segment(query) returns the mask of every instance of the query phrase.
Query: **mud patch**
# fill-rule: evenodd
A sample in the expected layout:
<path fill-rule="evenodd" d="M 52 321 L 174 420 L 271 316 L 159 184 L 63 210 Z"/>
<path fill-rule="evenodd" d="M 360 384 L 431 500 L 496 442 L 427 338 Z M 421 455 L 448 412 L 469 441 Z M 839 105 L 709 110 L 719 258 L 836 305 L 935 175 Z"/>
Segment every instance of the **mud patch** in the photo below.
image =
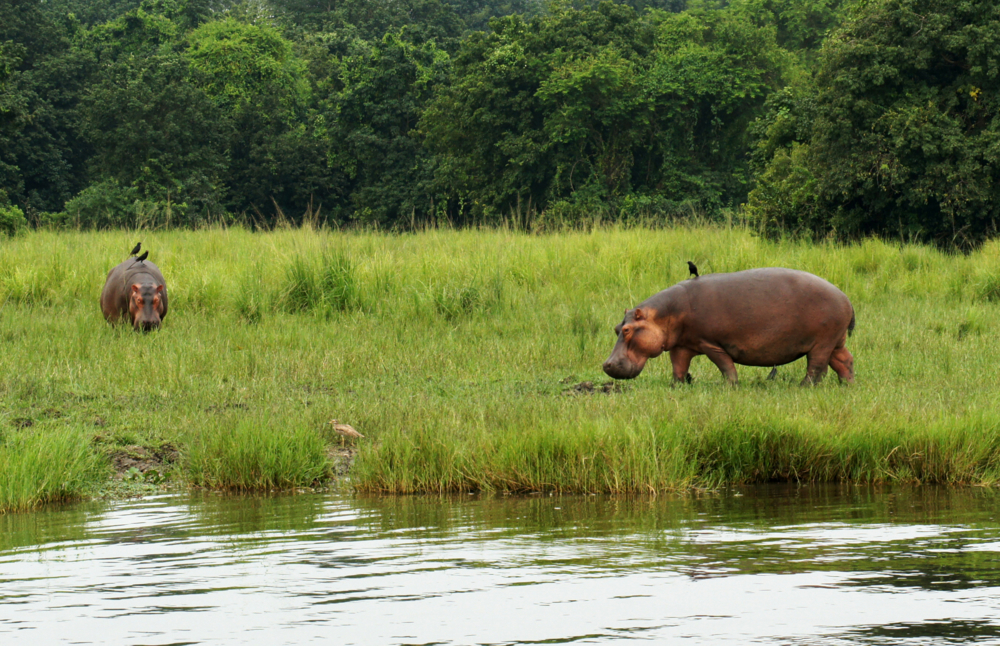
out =
<path fill-rule="evenodd" d="M 336 477 L 341 478 L 347 475 L 357 452 L 355 448 L 348 446 L 336 446 L 327 448 L 327 455 L 333 466 L 334 473 Z"/>
<path fill-rule="evenodd" d="M 249 408 L 248 404 L 244 403 L 230 403 L 226 404 L 214 404 L 206 408 L 204 412 L 217 413 L 229 410 L 245 410 Z"/>
<path fill-rule="evenodd" d="M 136 471 L 144 475 L 148 472 L 155 471 L 162 476 L 178 459 L 178 450 L 170 444 L 164 444 L 158 447 L 146 447 L 138 445 L 130 445 L 111 454 L 116 479 L 120 479 L 130 472 L 134 473 Z"/>
<path fill-rule="evenodd" d="M 625 391 L 626 387 L 619 383 L 614 381 L 610 381 L 596 386 L 593 382 L 585 381 L 577 384 L 563 391 L 563 395 L 573 395 L 602 393 L 606 394 L 621 393 Z"/>
<path fill-rule="evenodd" d="M 21 429 L 32 427 L 34 425 L 34 421 L 30 418 L 15 418 L 11 421 L 11 425 L 16 428 Z"/>

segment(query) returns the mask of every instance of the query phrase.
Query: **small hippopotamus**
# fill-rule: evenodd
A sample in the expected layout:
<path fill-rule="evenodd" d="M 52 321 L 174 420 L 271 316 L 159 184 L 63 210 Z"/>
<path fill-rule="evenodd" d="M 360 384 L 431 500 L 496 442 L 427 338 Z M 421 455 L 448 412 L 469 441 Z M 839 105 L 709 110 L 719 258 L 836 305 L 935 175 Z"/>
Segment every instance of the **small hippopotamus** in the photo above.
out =
<path fill-rule="evenodd" d="M 168 309 L 167 291 L 164 278 L 158 267 L 151 262 L 140 262 L 135 258 L 130 258 L 109 271 L 100 299 L 102 311 L 107 321 L 113 324 L 123 320 L 126 315 L 136 331 L 148 331 L 158 328 Z"/>
<path fill-rule="evenodd" d="M 675 382 L 690 381 L 689 368 L 692 357 L 704 354 L 715 364 L 730 383 L 737 384 L 736 364 L 766 367 L 783 365 L 807 356 L 807 367 L 803 385 L 819 383 L 830 366 L 847 384 L 854 381 L 853 355 L 845 348 L 846 340 L 855 327 L 855 311 L 846 295 L 828 281 L 806 272 L 782 268 L 762 268 L 730 273 L 712 274 L 686 280 L 647 299 L 631 310 L 626 310 L 624 320 L 615 329 L 618 339 L 610 356 L 603 365 L 604 372 L 615 379 L 631 379 L 639 375 L 648 359 L 669 351 Z"/>

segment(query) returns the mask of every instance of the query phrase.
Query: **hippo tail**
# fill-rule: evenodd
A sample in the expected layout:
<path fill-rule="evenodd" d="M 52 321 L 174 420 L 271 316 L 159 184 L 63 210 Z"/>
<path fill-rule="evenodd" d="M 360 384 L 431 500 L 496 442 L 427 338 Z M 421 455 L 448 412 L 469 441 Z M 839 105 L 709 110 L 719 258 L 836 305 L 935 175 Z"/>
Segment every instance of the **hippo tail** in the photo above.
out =
<path fill-rule="evenodd" d="M 856 322 L 854 309 L 852 307 L 852 317 L 848 326 L 847 330 L 848 336 L 851 336 L 855 327 Z"/>

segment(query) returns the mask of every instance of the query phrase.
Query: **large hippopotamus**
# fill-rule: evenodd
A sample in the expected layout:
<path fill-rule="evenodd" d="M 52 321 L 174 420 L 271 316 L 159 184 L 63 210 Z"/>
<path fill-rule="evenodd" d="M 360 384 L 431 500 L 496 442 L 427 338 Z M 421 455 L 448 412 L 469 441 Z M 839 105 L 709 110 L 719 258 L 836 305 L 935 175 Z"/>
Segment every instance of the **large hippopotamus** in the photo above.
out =
<path fill-rule="evenodd" d="M 624 321 L 615 328 L 619 340 L 602 368 L 610 377 L 628 380 L 639 375 L 648 359 L 669 351 L 675 382 L 690 381 L 689 368 L 692 357 L 704 354 L 715 364 L 730 383 L 737 383 L 736 364 L 767 367 L 782 365 L 807 356 L 807 367 L 803 385 L 818 383 L 831 366 L 841 380 L 854 383 L 853 356 L 844 346 L 855 325 L 854 309 L 846 295 L 827 281 L 806 272 L 782 268 L 760 268 L 731 273 L 712 274 L 686 280 L 654 295 L 625 313 Z"/>
<path fill-rule="evenodd" d="M 165 281 L 158 267 L 151 262 L 130 258 L 109 271 L 100 299 L 103 314 L 109 323 L 117 323 L 127 316 L 135 330 L 148 331 L 158 328 L 167 311 L 168 302 Z"/>

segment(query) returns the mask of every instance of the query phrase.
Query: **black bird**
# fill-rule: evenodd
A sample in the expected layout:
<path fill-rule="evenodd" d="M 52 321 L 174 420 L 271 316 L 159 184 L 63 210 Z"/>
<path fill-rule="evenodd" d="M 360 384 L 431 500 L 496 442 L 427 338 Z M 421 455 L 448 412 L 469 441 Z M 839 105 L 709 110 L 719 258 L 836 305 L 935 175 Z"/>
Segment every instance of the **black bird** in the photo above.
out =
<path fill-rule="evenodd" d="M 136 262 L 142 263 L 148 256 L 149 254 L 148 250 L 136 258 Z"/>
<path fill-rule="evenodd" d="M 139 252 L 141 248 L 141 242 L 137 242 L 133 249 L 132 250 L 129 255 L 132 256 L 136 256 Z"/>
<path fill-rule="evenodd" d="M 695 278 L 699 277 L 698 269 L 694 263 L 690 261 L 687 261 L 688 267 L 690 272 Z"/>

